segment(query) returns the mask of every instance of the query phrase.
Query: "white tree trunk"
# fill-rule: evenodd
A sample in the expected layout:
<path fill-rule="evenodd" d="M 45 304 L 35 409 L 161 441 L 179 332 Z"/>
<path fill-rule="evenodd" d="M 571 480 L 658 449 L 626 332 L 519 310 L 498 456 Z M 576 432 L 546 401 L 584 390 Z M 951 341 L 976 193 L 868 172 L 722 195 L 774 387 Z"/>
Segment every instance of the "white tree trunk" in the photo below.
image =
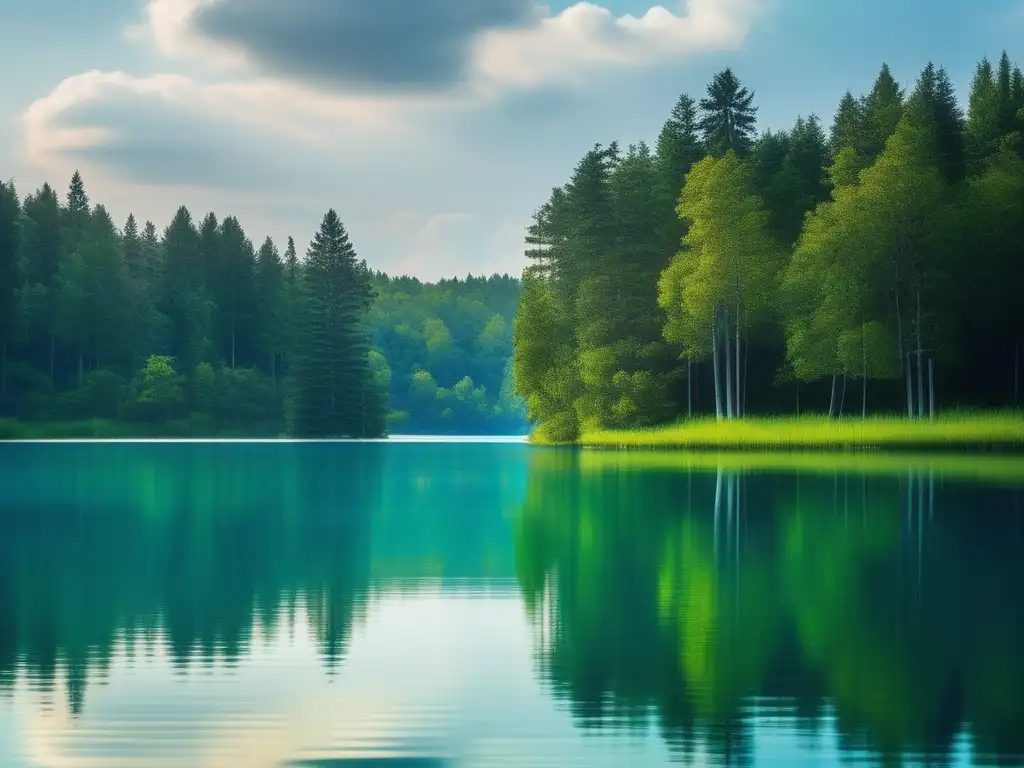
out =
<path fill-rule="evenodd" d="M 692 361 L 690 356 L 687 356 L 687 393 L 688 419 L 692 419 L 692 395 L 693 391 L 692 370 Z"/>
<path fill-rule="evenodd" d="M 929 379 L 928 383 L 929 401 L 929 416 L 931 420 L 935 420 L 935 402 L 934 379 L 934 359 L 929 357 L 928 364 L 928 375 Z"/>
<path fill-rule="evenodd" d="M 741 366 L 740 343 L 739 302 L 737 302 L 737 312 L 735 320 L 735 414 L 736 418 L 742 418 L 741 377 Z"/>
<path fill-rule="evenodd" d="M 719 366 L 719 350 L 717 328 L 717 315 L 712 324 L 712 345 L 714 388 L 714 394 L 716 414 L 716 420 L 721 421 L 723 417 L 723 413 L 721 397 L 721 388 Z"/>
<path fill-rule="evenodd" d="M 747 396 L 747 384 L 749 369 L 749 348 L 750 344 L 749 339 L 744 348 L 743 381 L 743 394 L 742 398 L 743 406 L 743 416 L 746 412 Z"/>
<path fill-rule="evenodd" d="M 911 366 L 908 353 L 907 358 L 908 358 L 903 366 L 905 374 L 906 388 L 906 398 L 908 414 L 908 418 L 913 419 L 914 415 L 914 409 Z"/>
<path fill-rule="evenodd" d="M 730 420 L 734 417 L 732 383 L 732 361 L 730 345 L 729 322 L 728 310 L 724 311 L 724 342 L 725 364 L 725 388 L 726 410 L 726 418 Z"/>
<path fill-rule="evenodd" d="M 865 329 L 864 323 L 862 317 L 862 419 L 866 418 L 867 382 L 868 378 L 865 337 L 864 329 Z"/>
<path fill-rule="evenodd" d="M 829 412 L 829 419 L 833 419 L 835 410 L 836 386 L 836 374 L 833 374 L 832 380 L 830 401 Z"/>
<path fill-rule="evenodd" d="M 917 308 L 917 322 L 916 326 L 917 346 L 917 375 L 918 379 L 917 383 L 918 413 L 919 418 L 924 418 L 924 384 L 921 333 L 920 288 L 916 292 Z"/>

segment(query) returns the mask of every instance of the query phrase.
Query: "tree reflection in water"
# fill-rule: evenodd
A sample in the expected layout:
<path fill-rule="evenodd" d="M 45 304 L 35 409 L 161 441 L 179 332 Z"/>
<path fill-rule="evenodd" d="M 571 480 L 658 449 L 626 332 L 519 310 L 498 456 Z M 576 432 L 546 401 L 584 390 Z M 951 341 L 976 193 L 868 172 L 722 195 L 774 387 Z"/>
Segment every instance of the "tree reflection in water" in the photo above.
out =
<path fill-rule="evenodd" d="M 711 470 L 688 468 L 684 457 L 552 450 L 532 453 L 529 488 L 517 531 L 517 563 L 525 603 L 535 627 L 538 670 L 583 728 L 646 728 L 652 712 L 680 761 L 708 750 L 714 764 L 739 765 L 752 763 L 757 728 L 785 727 L 811 741 L 834 727 L 842 751 L 895 765 L 911 755 L 946 763 L 964 733 L 971 736 L 976 759 L 1011 764 L 1024 760 L 1024 668 L 1018 648 L 1024 647 L 1024 605 L 1018 590 L 1024 579 L 1024 532 L 1020 488 L 959 484 L 929 470 L 871 474 L 842 470 L 782 474 L 750 471 L 734 460 Z"/>

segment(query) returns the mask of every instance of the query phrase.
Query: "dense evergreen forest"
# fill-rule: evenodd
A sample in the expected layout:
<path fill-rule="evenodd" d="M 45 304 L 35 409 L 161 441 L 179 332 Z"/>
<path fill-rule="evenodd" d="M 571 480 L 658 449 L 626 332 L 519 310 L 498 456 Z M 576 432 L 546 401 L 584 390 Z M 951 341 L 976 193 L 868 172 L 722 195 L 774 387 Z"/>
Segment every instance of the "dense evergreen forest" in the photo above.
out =
<path fill-rule="evenodd" d="M 945 407 L 1019 407 L 1021 343 L 1024 331 L 1024 77 L 1004 53 L 996 65 L 982 59 L 973 76 L 966 112 L 958 103 L 947 73 L 929 62 L 908 94 L 884 64 L 868 95 L 843 95 L 828 134 L 816 115 L 798 118 L 791 130 L 757 133 L 755 96 L 729 68 L 716 75 L 699 102 L 684 93 L 659 134 L 656 145 L 597 145 L 576 164 L 570 180 L 536 211 L 528 238 L 530 259 L 514 330 L 515 387 L 527 400 L 529 416 L 548 440 L 572 440 L 588 429 L 645 426 L 689 416 L 741 417 L 747 414 L 900 412 L 911 418 L 927 418 Z"/>
<path fill-rule="evenodd" d="M 208 214 L 199 221 L 183 206 L 161 234 L 151 221 L 141 225 L 131 214 L 120 230 L 103 205 L 91 205 L 81 176 L 76 170 L 63 201 L 48 183 L 21 200 L 13 182 L 0 187 L 0 436 L 144 435 L 377 436 L 389 431 L 452 432 L 522 431 L 526 410 L 511 386 L 511 330 L 521 282 L 506 275 L 424 284 L 412 278 L 389 279 L 360 260 L 337 213 L 328 211 L 303 260 L 290 237 L 283 254 L 269 237 L 256 247 L 236 217 Z"/>

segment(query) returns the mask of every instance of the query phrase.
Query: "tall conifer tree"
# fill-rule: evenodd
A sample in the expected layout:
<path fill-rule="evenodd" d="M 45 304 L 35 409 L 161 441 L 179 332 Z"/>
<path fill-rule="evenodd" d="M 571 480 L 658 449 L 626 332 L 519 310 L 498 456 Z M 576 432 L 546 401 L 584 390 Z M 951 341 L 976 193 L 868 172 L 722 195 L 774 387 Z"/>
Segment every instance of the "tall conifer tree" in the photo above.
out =
<path fill-rule="evenodd" d="M 369 362 L 369 341 L 365 324 L 366 314 L 372 301 L 370 275 L 365 263 L 359 261 L 345 229 L 336 212 L 332 209 L 325 214 L 320 227 L 309 247 L 303 270 L 303 302 L 298 349 L 295 361 L 295 397 L 293 402 L 292 427 L 295 435 L 313 437 L 374 437 L 384 432 L 380 417 L 382 393 L 378 390 Z"/>

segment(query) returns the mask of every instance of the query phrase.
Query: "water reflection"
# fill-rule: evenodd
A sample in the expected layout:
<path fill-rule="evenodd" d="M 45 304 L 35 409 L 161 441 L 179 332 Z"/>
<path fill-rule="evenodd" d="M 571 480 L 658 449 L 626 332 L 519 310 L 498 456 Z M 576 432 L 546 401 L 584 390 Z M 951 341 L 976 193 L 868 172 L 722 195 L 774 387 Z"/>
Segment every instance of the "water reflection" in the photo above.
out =
<path fill-rule="evenodd" d="M 1024 667 L 1018 650 L 1024 646 L 1024 604 L 1018 590 L 1024 576 L 1024 530 L 1019 489 L 959 485 L 936 469 L 872 475 L 835 470 L 785 474 L 744 471 L 740 462 L 700 472 L 678 457 L 539 451 L 531 455 L 530 486 L 515 540 L 523 597 L 534 625 L 538 670 L 583 728 L 645 730 L 653 717 L 678 761 L 742 766 L 770 758 L 770 744 L 784 736 L 795 745 L 786 755 L 828 763 L 843 759 L 895 765 L 907 760 L 943 765 L 963 760 L 969 744 L 978 763 L 1024 763 Z"/>
<path fill-rule="evenodd" d="M 261 446 L 236 446 L 230 452 L 216 446 L 54 446 L 9 451 L 3 466 L 4 496 L 0 557 L 0 679 L 9 685 L 20 671 L 35 689 L 48 693 L 62 677 L 71 714 L 81 713 L 89 675 L 104 676 L 115 650 L 122 649 L 128 660 L 164 649 L 174 669 L 182 673 L 195 665 L 235 665 L 254 645 L 268 640 L 302 614 L 327 670 L 337 667 L 369 586 L 369 515 L 380 495 L 381 448 L 293 446 L 271 450 Z"/>
<path fill-rule="evenodd" d="M 776 457 L 600 453 L 495 444 L 0 445 L 0 765 L 154 765 L 372 765 L 569 766 L 695 764 L 1024 764 L 1024 600 L 1024 503 L 1021 459 L 977 461 L 801 457 L 800 472 L 783 471 Z"/>

